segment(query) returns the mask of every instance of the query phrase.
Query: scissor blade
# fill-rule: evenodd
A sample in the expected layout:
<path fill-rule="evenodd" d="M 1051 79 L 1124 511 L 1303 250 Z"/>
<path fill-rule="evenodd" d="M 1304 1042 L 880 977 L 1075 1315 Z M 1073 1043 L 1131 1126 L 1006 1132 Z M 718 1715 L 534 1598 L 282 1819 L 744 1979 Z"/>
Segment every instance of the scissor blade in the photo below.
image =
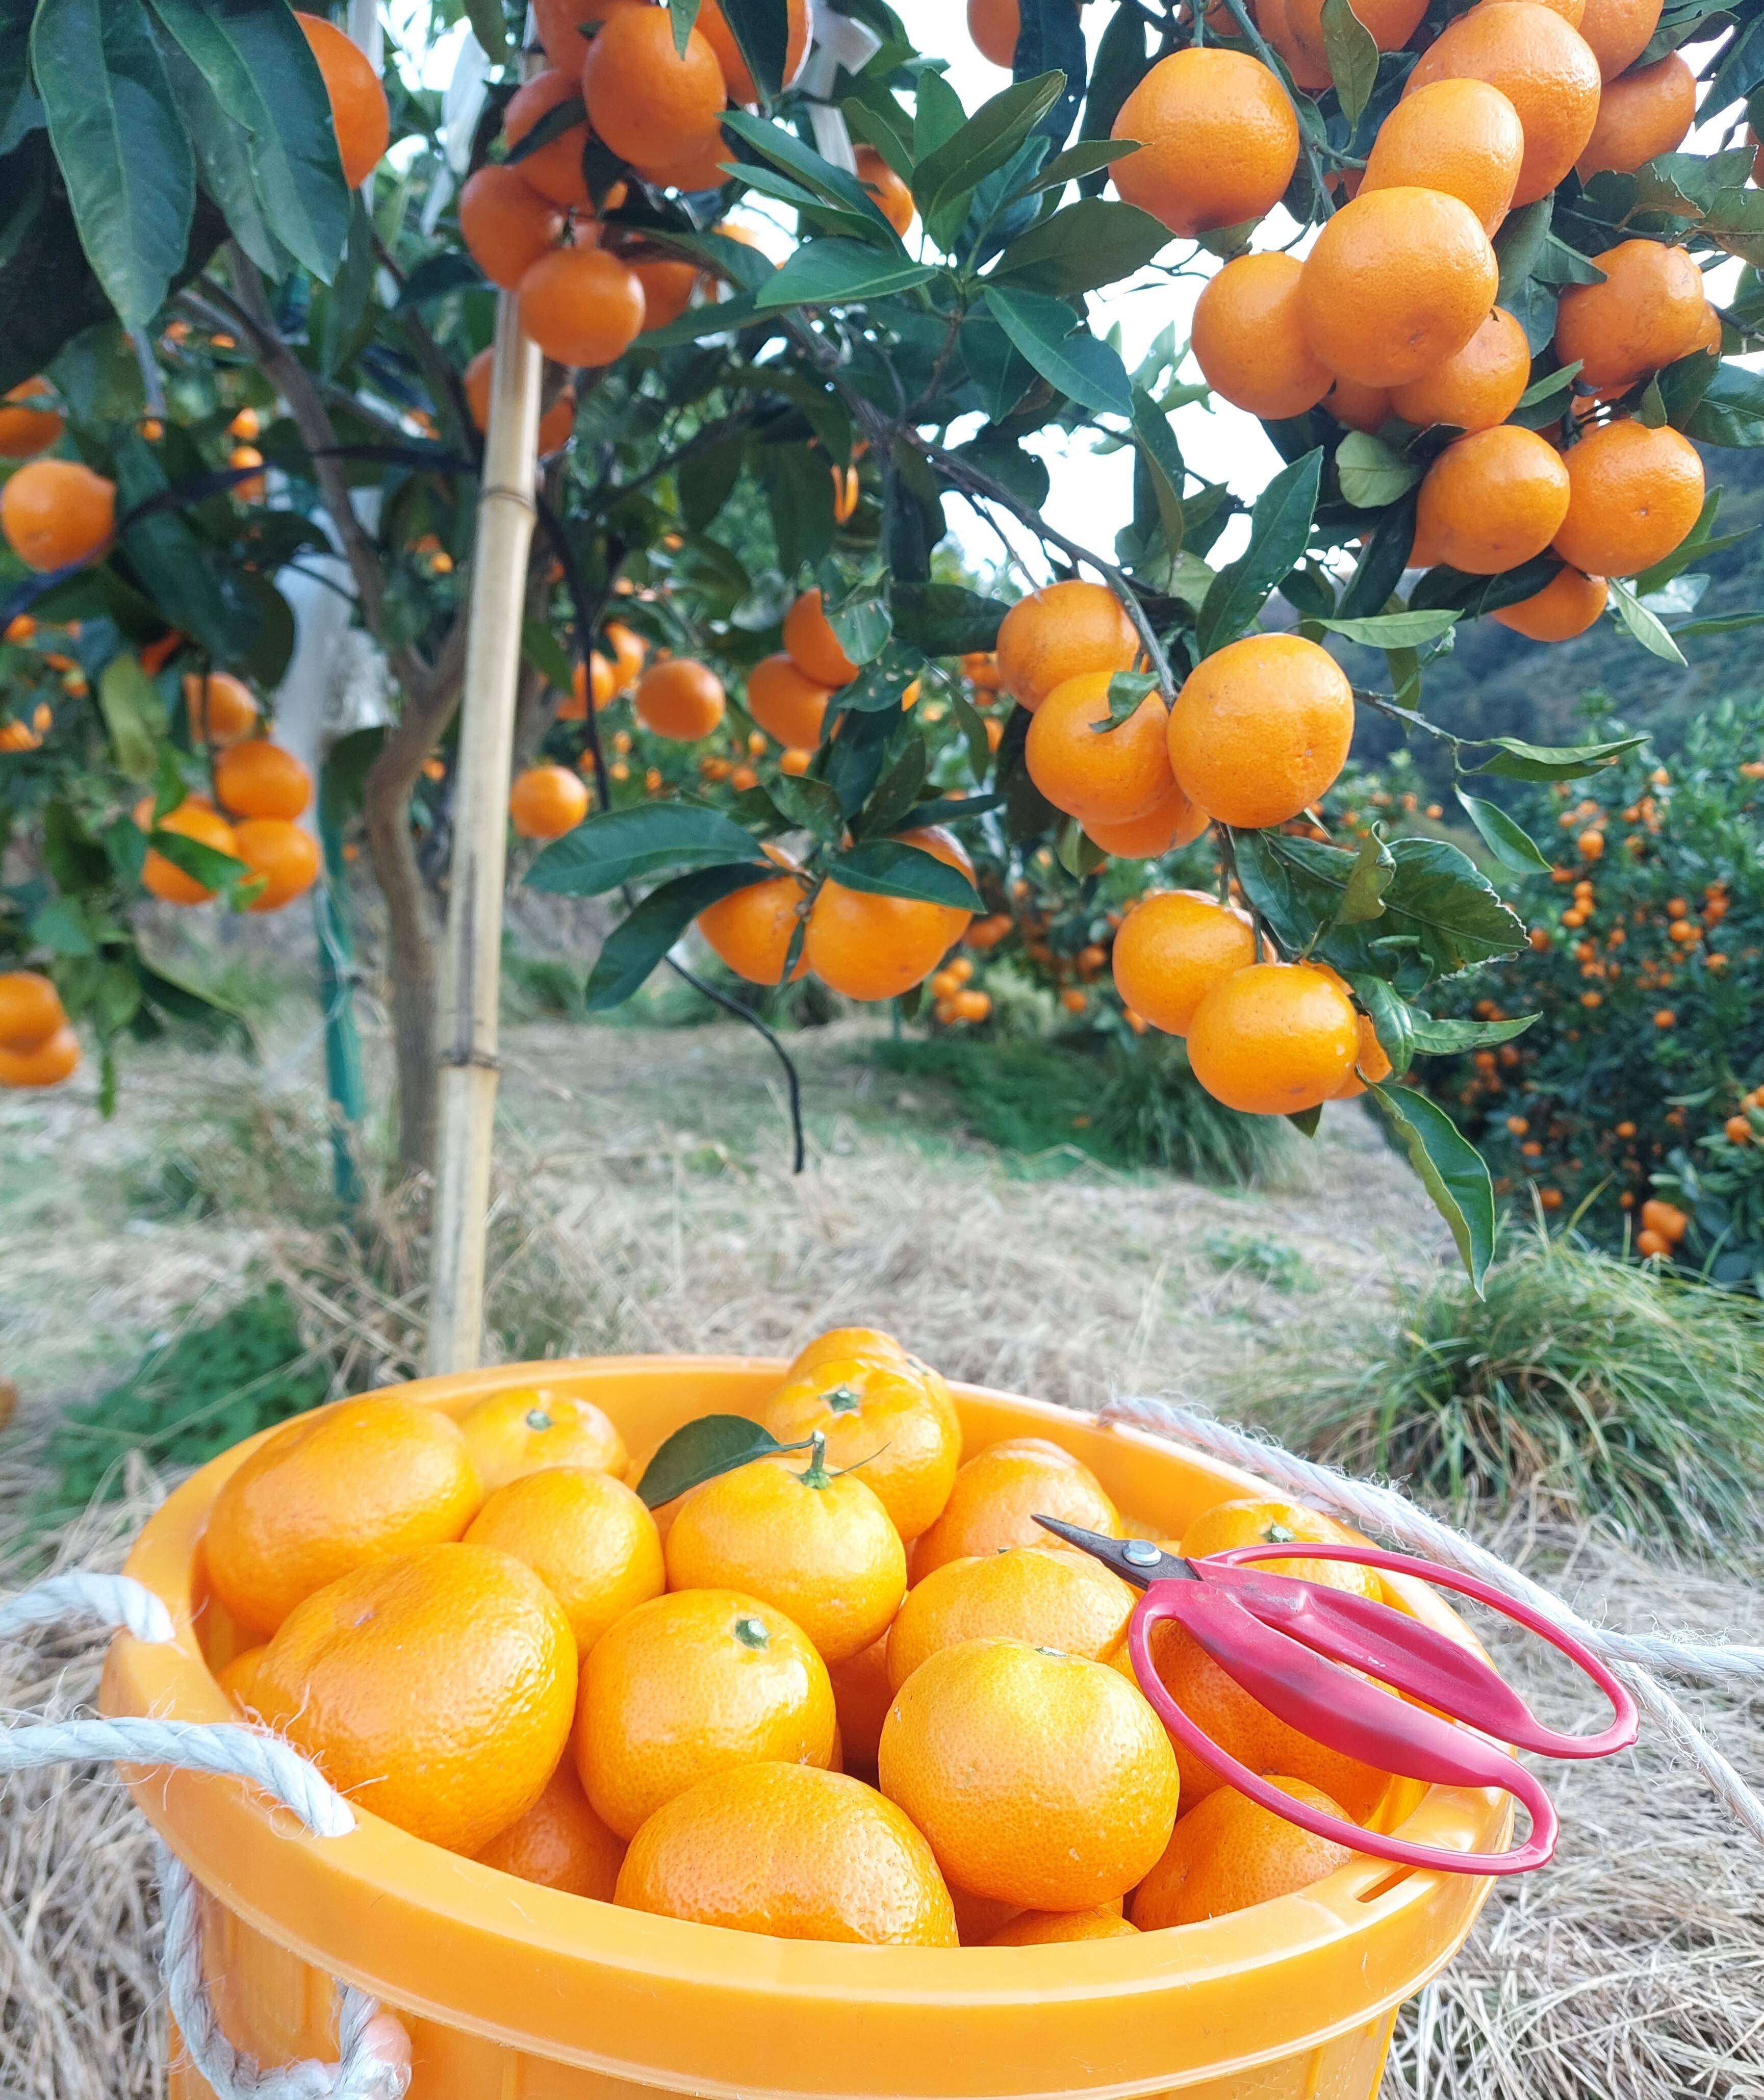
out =
<path fill-rule="evenodd" d="M 1159 1580 L 1198 1580 L 1186 1559 L 1164 1553 L 1145 1540 L 1119 1538 L 1091 1531 L 1045 1515 L 1035 1514 L 1033 1520 L 1064 1541 L 1090 1554 L 1127 1583 L 1142 1590 Z"/>

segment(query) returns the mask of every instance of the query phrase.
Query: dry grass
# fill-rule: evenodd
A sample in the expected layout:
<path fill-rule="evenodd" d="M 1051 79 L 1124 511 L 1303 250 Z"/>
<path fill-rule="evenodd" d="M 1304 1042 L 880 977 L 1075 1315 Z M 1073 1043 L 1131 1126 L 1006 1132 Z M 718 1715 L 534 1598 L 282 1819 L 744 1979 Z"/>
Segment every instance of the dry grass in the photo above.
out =
<path fill-rule="evenodd" d="M 803 1041 L 812 1170 L 787 1175 L 775 1080 L 763 1048 L 728 1030 L 662 1035 L 533 1026 L 510 1037 L 492 1321 L 502 1352 L 787 1350 L 822 1326 L 865 1318 L 894 1326 L 952 1374 L 1091 1407 L 1115 1388 L 1208 1399 L 1228 1413 L 1246 1370 L 1272 1352 L 1325 1352 L 1431 1260 L 1441 1242 L 1411 1183 L 1352 1111 L 1333 1119 L 1304 1188 L 1237 1196 L 1056 1158 L 1012 1167 L 967 1140 L 950 1108 L 920 1082 L 909 1121 L 896 1109 L 902 1083 L 866 1064 L 848 1029 Z M 20 1368 L 33 1416 L 92 1389 L 181 1303 L 231 1297 L 267 1267 L 294 1278 L 313 1339 L 337 1353 L 357 1389 L 408 1366 L 422 1308 L 419 1249 L 409 1212 L 382 1205 L 366 1251 L 328 1233 L 311 1207 L 320 1132 L 302 1066 L 254 1079 L 245 1067 L 147 1061 L 133 1070 L 137 1104 L 108 1131 L 75 1101 L 7 1111 L 0 1131 L 0 1355 Z M 1633 1756 L 1557 1776 L 1568 1834 L 1555 1867 L 1493 1895 L 1471 1944 L 1401 2023 L 1385 2100 L 1748 2100 L 1764 2093 L 1764 1873 L 1717 1809 L 1646 1746 Z M 117 2100 L 160 2092 L 148 1960 L 146 1833 L 112 1780 L 94 1774 L 13 1780 L 2 1798 L 0 2100 Z M 1515 1527 L 1502 1546 L 1618 1623 L 1764 1640 L 1764 1601 L 1740 1572 L 1653 1561 L 1612 1540 Z M 0 1649 L 0 1705 L 66 1709 L 95 1684 L 98 1648 L 69 1642 Z M 176 1149 L 219 1211 L 132 1229 L 127 1190 L 152 1174 L 174 1131 Z M 1744 1771 L 1764 1781 L 1764 1706 L 1707 1692 L 1692 1701 Z M 139 1481 L 133 1497 L 59 1542 L 65 1561 L 113 1565 L 152 1489 Z M 0 1464 L 0 1545 L 32 1486 L 29 1426 Z"/>

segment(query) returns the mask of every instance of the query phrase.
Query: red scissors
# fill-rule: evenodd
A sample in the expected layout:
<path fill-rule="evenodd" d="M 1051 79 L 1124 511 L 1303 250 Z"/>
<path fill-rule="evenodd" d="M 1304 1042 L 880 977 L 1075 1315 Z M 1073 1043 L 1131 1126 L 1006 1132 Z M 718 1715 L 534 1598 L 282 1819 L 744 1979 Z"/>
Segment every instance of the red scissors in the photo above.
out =
<path fill-rule="evenodd" d="M 1109 1538 L 1040 1515 L 1034 1520 L 1144 1592 L 1129 1622 L 1128 1646 L 1139 1685 L 1174 1737 L 1237 1789 L 1285 1820 L 1357 1851 L 1413 1866 L 1480 1876 L 1521 1873 L 1546 1864 L 1554 1853 L 1559 1821 L 1548 1793 L 1501 1744 L 1568 1760 L 1603 1757 L 1634 1744 L 1638 1714 L 1632 1697 L 1599 1657 L 1537 1611 L 1484 1582 L 1429 1561 L 1355 1543 L 1284 1542 L 1242 1546 L 1193 1560 L 1166 1553 L 1146 1539 Z M 1157 1674 L 1149 1646 L 1152 1628 L 1166 1620 L 1181 1625 L 1228 1675 L 1278 1718 L 1324 1745 L 1379 1769 L 1435 1784 L 1506 1789 L 1528 1809 L 1532 1827 L 1524 1843 L 1502 1853 L 1459 1853 L 1372 1831 L 1295 1800 L 1223 1750 L 1176 1704 Z M 1447 1635 L 1381 1602 L 1307 1579 L 1253 1570 L 1247 1563 L 1297 1558 L 1343 1561 L 1406 1575 L 1477 1599 L 1542 1636 L 1594 1682 L 1614 1708 L 1613 1723 L 1597 1736 L 1568 1736 L 1546 1727 L 1486 1662 Z"/>

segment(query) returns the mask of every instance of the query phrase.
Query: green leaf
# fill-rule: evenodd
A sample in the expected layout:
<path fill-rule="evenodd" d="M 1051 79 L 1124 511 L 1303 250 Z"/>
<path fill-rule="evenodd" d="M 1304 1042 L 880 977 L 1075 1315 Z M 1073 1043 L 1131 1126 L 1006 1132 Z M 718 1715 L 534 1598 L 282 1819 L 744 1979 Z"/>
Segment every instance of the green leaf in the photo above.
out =
<path fill-rule="evenodd" d="M 919 159 L 912 177 L 912 193 L 927 226 L 944 212 L 954 213 L 986 175 L 1005 165 L 1058 99 L 1065 84 L 1063 74 L 1048 73 L 1032 80 L 1015 82 L 991 98 L 940 144 Z"/>
<path fill-rule="evenodd" d="M 726 112 L 721 121 L 723 129 L 736 136 L 827 204 L 856 213 L 876 224 L 883 240 L 897 256 L 906 252 L 871 196 L 853 174 L 835 166 L 783 125 L 739 111 Z M 745 245 L 719 236 L 708 236 L 732 249 Z M 738 279 L 752 289 L 755 280 Z"/>
<path fill-rule="evenodd" d="M 780 774 L 768 791 L 775 806 L 792 826 L 806 831 L 824 843 L 836 845 L 843 837 L 845 825 L 836 792 L 823 779 Z"/>
<path fill-rule="evenodd" d="M 965 740 L 972 778 L 977 783 L 985 782 L 991 766 L 991 748 L 985 719 L 963 691 L 955 689 L 950 695 L 953 714 Z"/>
<path fill-rule="evenodd" d="M 699 0 L 668 0 L 674 46 L 677 57 L 684 60 L 699 10 Z M 502 0 L 477 0 L 477 6 L 484 11 L 494 11 L 500 17 Z"/>
<path fill-rule="evenodd" d="M 755 311 L 768 311 L 798 304 L 831 305 L 853 303 L 905 290 L 927 282 L 936 274 L 931 267 L 900 258 L 889 258 L 866 244 L 844 238 L 826 236 L 800 245 L 755 296 Z"/>
<path fill-rule="evenodd" d="M 1358 618 L 1322 618 L 1316 624 L 1352 642 L 1381 649 L 1420 648 L 1440 638 L 1457 624 L 1459 615 L 1454 610 L 1440 609 L 1405 611 Z"/>
<path fill-rule="evenodd" d="M 1162 222 L 1134 205 L 1096 199 L 1082 199 L 1036 223 L 1005 247 L 986 282 L 1011 281 L 1056 297 L 1066 298 L 1120 282 L 1147 264 L 1170 243 L 1171 235 Z"/>
<path fill-rule="evenodd" d="M 1495 1021 L 1437 1019 L 1419 1013 L 1412 1014 L 1412 1029 L 1416 1052 L 1420 1054 L 1456 1054 L 1509 1041 L 1524 1033 L 1539 1017 L 1534 1014 Z"/>
<path fill-rule="evenodd" d="M 1371 831 L 1361 840 L 1335 914 L 1334 924 L 1343 926 L 1360 924 L 1382 918 L 1385 913 L 1384 897 L 1396 875 L 1396 864 L 1388 847 Z"/>
<path fill-rule="evenodd" d="M 1524 829 L 1494 802 L 1471 796 L 1460 786 L 1455 790 L 1458 801 L 1485 844 L 1504 867 L 1519 875 L 1550 871 L 1550 864 Z"/>
<path fill-rule="evenodd" d="M 909 183 L 913 167 L 912 122 L 893 92 L 878 82 L 867 78 L 840 104 L 853 139 L 874 148 L 897 175 Z"/>
<path fill-rule="evenodd" d="M 1111 675 L 1108 689 L 1109 713 L 1105 721 L 1091 725 L 1094 734 L 1108 734 L 1135 717 L 1149 695 L 1158 690 L 1158 678 L 1149 672 L 1120 671 Z"/>
<path fill-rule="evenodd" d="M 1425 470 L 1420 462 L 1397 452 L 1376 437 L 1355 430 L 1346 434 L 1336 450 L 1335 462 L 1343 500 L 1357 510 L 1379 510 L 1393 502 L 1420 481 Z"/>
<path fill-rule="evenodd" d="M 1440 565 L 1430 569 L 1420 578 L 1409 595 L 1410 609 L 1455 609 L 1466 621 L 1523 601 L 1543 589 L 1563 567 L 1558 557 L 1546 552 L 1508 571 L 1489 576 L 1474 575 Z"/>
<path fill-rule="evenodd" d="M 1682 623 L 1670 631 L 1674 636 L 1693 638 L 1743 630 L 1764 623 L 1764 611 L 1709 616 Z"/>
<path fill-rule="evenodd" d="M 1657 616 L 1642 604 L 1629 586 L 1615 577 L 1607 580 L 1611 605 L 1619 623 L 1652 655 L 1682 668 L 1687 662 L 1680 648 Z"/>
<path fill-rule="evenodd" d="M 1356 126 L 1369 100 L 1378 76 L 1379 51 L 1375 39 L 1355 14 L 1348 0 L 1322 0 L 1321 21 L 1325 57 L 1343 111 L 1350 126 Z"/>
<path fill-rule="evenodd" d="M 788 1449 L 760 1425 L 741 1416 L 712 1414 L 688 1423 L 664 1440 L 650 1458 L 636 1491 L 646 1506 L 653 1511 L 698 1485 L 770 1454 Z"/>
<path fill-rule="evenodd" d="M 1060 866 L 1076 880 L 1083 880 L 1097 871 L 1105 862 L 1109 856 L 1089 837 L 1076 818 L 1067 818 L 1061 823 L 1055 842 L 1055 856 Z"/>
<path fill-rule="evenodd" d="M 1080 130 L 1082 141 L 1091 143 L 1110 140 L 1121 108 L 1148 70 L 1149 61 L 1146 46 L 1147 18 L 1131 7 L 1118 7 L 1111 11 L 1096 48 Z M 1100 191 L 1104 179 L 1100 174 L 1084 179 L 1086 191 Z"/>
<path fill-rule="evenodd" d="M 920 848 L 898 839 L 877 839 L 863 843 L 833 858 L 828 873 L 845 888 L 871 894 L 902 897 L 973 911 L 984 910 L 982 902 L 964 873 Z"/>
<path fill-rule="evenodd" d="M 546 847 L 534 860 L 525 877 L 526 886 L 547 893 L 582 896 L 602 894 L 625 883 L 664 871 L 762 861 L 757 844 L 747 832 L 718 810 L 682 801 L 668 801 L 593 815 Z"/>
<path fill-rule="evenodd" d="M 1118 353 L 1080 328 L 1074 311 L 1059 301 L 1015 288 L 988 284 L 986 294 L 987 306 L 1006 336 L 1030 365 L 1064 395 L 1083 407 L 1130 417 L 1133 406 L 1127 377 Z"/>
<path fill-rule="evenodd" d="M 929 68 L 918 73 L 915 86 L 915 107 L 911 154 L 915 163 L 925 162 L 963 127 L 968 115 L 959 97 L 941 72 Z"/>
<path fill-rule="evenodd" d="M 740 178 L 748 188 L 783 202 L 827 232 L 855 238 L 872 247 L 897 258 L 899 248 L 873 217 L 843 206 L 827 204 L 805 187 L 775 170 L 748 161 L 739 165 Z"/>
<path fill-rule="evenodd" d="M 1294 1127 L 1307 1138 L 1314 1138 L 1321 1124 L 1322 1110 L 1321 1103 L 1304 1110 L 1286 1113 L 1285 1119 Z"/>
<path fill-rule="evenodd" d="M 1723 363 L 1682 426 L 1686 435 L 1701 443 L 1741 448 L 1764 447 L 1764 377 L 1731 363 Z"/>
<path fill-rule="evenodd" d="M 1510 213 L 1502 226 L 1494 244 L 1500 272 L 1496 302 L 1507 311 L 1515 311 L 1524 286 L 1532 276 L 1549 240 L 1553 211 L 1553 198 L 1548 196 Z"/>
<path fill-rule="evenodd" d="M 1253 509 L 1250 542 L 1243 555 L 1224 569 L 1206 597 L 1197 624 L 1197 650 L 1203 657 L 1240 637 L 1255 621 L 1269 593 L 1304 555 L 1319 492 L 1323 453 L 1318 448 L 1281 470 L 1265 485 Z"/>
<path fill-rule="evenodd" d="M 753 865 L 751 860 L 743 864 L 705 867 L 673 880 L 649 893 L 608 936 L 586 982 L 585 1004 L 590 1012 L 605 1011 L 619 1005 L 637 991 L 699 913 L 721 898 L 765 877 L 770 864 Z"/>
<path fill-rule="evenodd" d="M 1493 1252 L 1496 1217 L 1493 1185 L 1483 1158 L 1432 1100 L 1412 1089 L 1373 1084 L 1368 1090 L 1389 1117 L 1417 1172 L 1450 1230 L 1477 1296 L 1483 1295 L 1483 1281 Z"/>
<path fill-rule="evenodd" d="M 478 41 L 494 68 L 505 64 L 510 55 L 503 0 L 462 0 L 465 14 Z M 684 33 L 679 28 L 677 16 L 675 32 L 677 49 L 684 55 Z M 692 15 L 696 15 L 697 0 L 690 0 Z"/>
<path fill-rule="evenodd" d="M 893 586 L 891 598 L 894 631 L 902 641 L 931 658 L 993 650 L 1007 607 L 957 585 L 896 583 Z"/>
<path fill-rule="evenodd" d="M 1131 388 L 1133 439 L 1154 496 L 1166 550 L 1173 558 L 1180 554 L 1186 527 L 1182 495 L 1187 470 L 1169 419 L 1142 386 Z"/>
<path fill-rule="evenodd" d="M 789 20 L 784 0 L 721 0 L 721 11 L 751 76 L 767 108 L 781 91 L 788 53 Z"/>
<path fill-rule="evenodd" d="M 901 829 L 919 802 L 927 784 L 929 761 L 926 739 L 916 735 L 905 738 L 899 754 L 862 807 L 856 828 L 863 837 L 883 836 Z M 836 826 L 840 823 L 834 796 Z M 832 836 L 836 844 L 839 835 L 836 828 Z"/>
<path fill-rule="evenodd" d="M 757 473 L 764 488 L 781 565 L 787 576 L 795 576 L 804 566 L 816 563 L 831 549 L 836 529 L 831 479 L 824 457 L 797 443 L 758 447 L 755 456 Z"/>
<path fill-rule="evenodd" d="M 571 691 L 574 674 L 571 659 L 545 623 L 531 619 L 522 624 L 521 651 L 527 660 L 554 688 L 563 694 Z"/>
<path fill-rule="evenodd" d="M 1025 178 L 1014 188 L 1006 202 L 1014 202 L 1035 194 L 1062 188 L 1067 183 L 1107 168 L 1137 148 L 1132 141 L 1087 138 L 1058 153 L 1036 173 Z"/>
<path fill-rule="evenodd" d="M 259 269 L 276 279 L 285 275 L 288 267 L 287 254 L 271 233 L 259 201 L 251 158 L 250 135 L 224 111 L 206 79 L 180 47 L 168 43 L 161 53 L 183 131 L 195 155 L 201 189 L 221 208 L 234 239 Z"/>
<path fill-rule="evenodd" d="M 1373 973 L 1357 972 L 1349 973 L 1349 983 L 1372 1021 L 1378 1042 L 1391 1061 L 1393 1074 L 1399 1077 L 1408 1070 L 1414 1053 L 1413 1031 L 1415 1012 L 1388 982 Z"/>
<path fill-rule="evenodd" d="M 55 897 L 37 911 L 29 923 L 28 938 L 32 946 L 49 949 L 53 954 L 72 956 L 94 956 L 99 951 L 78 899 L 69 896 Z"/>
<path fill-rule="evenodd" d="M 1534 381 L 1526 388 L 1516 406 L 1517 410 L 1533 408 L 1569 391 L 1581 368 L 1581 360 L 1577 359 Z M 1564 402 L 1558 413 L 1564 412 L 1568 404 Z"/>
<path fill-rule="evenodd" d="M 892 634 L 892 620 L 887 601 L 875 596 L 858 598 L 837 605 L 823 592 L 823 602 L 827 620 L 849 660 L 860 665 L 873 661 L 886 646 Z"/>
<path fill-rule="evenodd" d="M 242 882 L 249 884 L 256 880 L 242 861 L 190 836 L 157 827 L 148 834 L 148 845 L 175 867 L 213 892 L 231 892 Z"/>
<path fill-rule="evenodd" d="M 142 0 L 40 0 L 31 35 L 31 60 L 54 150 L 87 259 L 126 327 L 142 329 L 153 318 L 184 258 L 196 196 L 193 161 Z"/>
<path fill-rule="evenodd" d="M 1506 736 L 1485 740 L 1496 747 L 1496 756 L 1470 770 L 1507 779 L 1545 782 L 1578 779 L 1610 767 L 1625 754 L 1646 743 L 1645 736 L 1636 736 L 1574 747 L 1542 747 Z"/>
<path fill-rule="evenodd" d="M 119 767 L 131 779 L 143 783 L 154 777 L 159 744 L 166 730 L 165 712 L 157 689 L 133 652 L 123 651 L 113 656 L 97 682 L 99 704 Z"/>

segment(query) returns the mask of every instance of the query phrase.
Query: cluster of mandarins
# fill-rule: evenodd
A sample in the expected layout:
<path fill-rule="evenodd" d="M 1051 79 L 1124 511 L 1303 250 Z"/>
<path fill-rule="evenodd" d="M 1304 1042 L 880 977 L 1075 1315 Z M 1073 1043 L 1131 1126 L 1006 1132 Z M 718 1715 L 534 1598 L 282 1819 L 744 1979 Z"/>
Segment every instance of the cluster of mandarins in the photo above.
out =
<path fill-rule="evenodd" d="M 1591 259 L 1602 280 L 1567 288 L 1560 300 L 1554 346 L 1563 364 L 1580 366 L 1561 442 L 1509 421 L 1530 381 L 1531 355 L 1520 323 L 1495 304 L 1499 271 L 1491 240 L 1510 210 L 1545 198 L 1571 173 L 1628 172 L 1682 143 L 1696 114 L 1694 76 L 1677 53 L 1635 68 L 1661 14 L 1660 0 L 1484 0 L 1449 22 L 1418 57 L 1365 164 L 1339 178 L 1350 198 L 1325 223 L 1303 261 L 1286 253 L 1244 254 L 1218 271 L 1197 303 L 1192 347 L 1212 390 L 1258 417 L 1277 420 L 1321 406 L 1354 430 L 1444 426 L 1460 433 L 1434 459 L 1420 485 L 1413 563 L 1495 576 L 1554 549 L 1566 566 L 1540 592 L 1496 616 L 1530 638 L 1558 642 L 1585 631 L 1605 607 L 1607 578 L 1633 576 L 1668 555 L 1696 523 L 1704 496 L 1703 467 L 1687 439 L 1609 406 L 1664 367 L 1698 349 L 1719 353 L 1722 324 L 1685 250 L 1656 239 L 1627 239 Z M 1272 71 L 1250 53 L 1210 46 L 1160 60 L 1122 108 L 1114 135 L 1144 143 L 1111 170 L 1119 193 L 1189 237 L 1253 223 L 1278 202 L 1295 170 L 1300 132 L 1290 97 Z M 1260 29 L 1304 89 L 1329 86 L 1318 0 L 1259 0 Z M 1370 0 L 1356 11 L 1382 51 L 1400 50 L 1422 24 L 1422 0 Z"/>
<path fill-rule="evenodd" d="M 565 1387 L 501 1392 L 451 1418 L 395 1393 L 346 1401 L 288 1424 L 250 1450 L 220 1488 L 204 1537 L 210 1657 L 233 1708 L 279 1729 L 364 1808 L 424 1840 L 571 1895 L 770 1936 L 873 1943 L 1015 1945 L 1124 1935 L 1196 1921 L 1307 1886 L 1350 1856 L 1253 1805 L 1171 1739 L 1140 1690 L 1123 1643 L 1135 1593 L 1091 1558 L 1048 1537 L 1037 1512 L 1114 1537 L 1166 1532 L 1119 1511 L 1093 1473 L 1055 1442 L 1022 1437 L 969 1449 L 943 1379 L 878 1330 L 840 1329 L 809 1345 L 755 1414 L 781 1449 L 704 1479 L 653 1511 L 637 1491 L 655 1454 L 632 1462 L 614 1422 Z M 1241 1694 L 1183 1630 L 1155 1634 L 1155 1664 L 1173 1696 L 1221 1747 L 1309 1802 L 1366 1820 L 1383 1800 L 1389 1776 L 1306 1739 Z M 1330 1520 L 1286 1503 L 1250 1500 L 1190 1513 L 1180 1550 L 1347 1538 Z M 1369 1570 L 1303 1560 L 1271 1565 L 1378 1595 Z"/>
<path fill-rule="evenodd" d="M 9 1089 L 41 1088 L 60 1085 L 77 1068 L 82 1052 L 54 982 L 41 973 L 27 969 L 0 972 L 0 1088 Z"/>

